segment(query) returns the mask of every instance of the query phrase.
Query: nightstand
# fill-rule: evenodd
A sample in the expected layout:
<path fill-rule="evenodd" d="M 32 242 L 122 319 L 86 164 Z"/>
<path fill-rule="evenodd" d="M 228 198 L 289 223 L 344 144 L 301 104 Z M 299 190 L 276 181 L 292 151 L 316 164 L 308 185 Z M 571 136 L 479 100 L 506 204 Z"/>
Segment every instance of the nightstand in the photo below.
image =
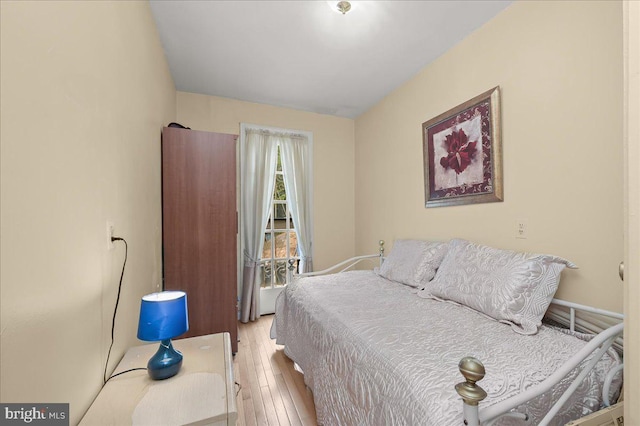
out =
<path fill-rule="evenodd" d="M 165 380 L 152 380 L 145 370 L 132 371 L 113 378 L 102 389 L 80 423 L 87 426 L 100 425 L 184 425 L 189 424 L 222 426 L 236 425 L 237 411 L 230 338 L 229 333 L 219 333 L 171 341 L 174 347 L 182 353 L 184 357 L 182 366 L 178 374 Z M 145 367 L 149 358 L 157 351 L 159 342 L 130 348 L 126 353 L 113 374 L 133 368 Z"/>

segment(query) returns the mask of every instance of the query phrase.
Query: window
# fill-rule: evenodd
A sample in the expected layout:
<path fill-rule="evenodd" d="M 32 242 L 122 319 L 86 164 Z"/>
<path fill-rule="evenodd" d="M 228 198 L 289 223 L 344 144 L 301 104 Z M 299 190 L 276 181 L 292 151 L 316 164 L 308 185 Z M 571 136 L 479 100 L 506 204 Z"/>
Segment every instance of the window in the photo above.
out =
<path fill-rule="evenodd" d="M 312 170 L 313 136 L 311 132 L 267 127 L 241 123 L 240 150 L 240 252 L 244 262 L 239 267 L 239 276 L 241 280 L 241 322 L 254 320 L 261 315 L 275 312 L 275 302 L 278 295 L 285 287 L 289 278 L 289 261 L 301 273 L 313 271 L 313 193 Z"/>
<path fill-rule="evenodd" d="M 265 232 L 263 249 L 260 261 L 261 288 L 271 288 L 288 284 L 289 274 L 287 273 L 290 259 L 294 261 L 294 265 L 297 269 L 299 258 L 297 237 L 288 207 L 282 167 L 280 147 L 278 149 L 276 170 L 272 205 L 269 218 Z"/>

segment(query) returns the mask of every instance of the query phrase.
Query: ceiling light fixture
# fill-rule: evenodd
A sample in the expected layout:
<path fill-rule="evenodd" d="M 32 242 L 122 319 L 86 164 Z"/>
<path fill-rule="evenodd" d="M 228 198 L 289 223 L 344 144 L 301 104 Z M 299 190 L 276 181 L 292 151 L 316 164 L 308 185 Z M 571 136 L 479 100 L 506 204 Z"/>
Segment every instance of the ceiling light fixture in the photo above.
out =
<path fill-rule="evenodd" d="M 338 2 L 336 5 L 337 10 L 343 14 L 344 15 L 351 10 L 351 3 L 348 1 L 343 1 L 345 0 Z"/>

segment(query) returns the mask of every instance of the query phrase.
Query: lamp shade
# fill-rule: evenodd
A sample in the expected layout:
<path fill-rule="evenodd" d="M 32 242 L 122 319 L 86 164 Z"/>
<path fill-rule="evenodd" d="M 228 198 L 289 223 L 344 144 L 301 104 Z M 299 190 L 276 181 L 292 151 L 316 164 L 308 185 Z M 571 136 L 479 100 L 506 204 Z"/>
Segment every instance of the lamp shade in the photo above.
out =
<path fill-rule="evenodd" d="M 186 293 L 181 291 L 164 291 L 146 295 L 142 297 L 138 331 L 137 336 L 140 340 L 149 341 L 160 341 L 176 337 L 184 333 L 189 329 L 187 303 Z"/>

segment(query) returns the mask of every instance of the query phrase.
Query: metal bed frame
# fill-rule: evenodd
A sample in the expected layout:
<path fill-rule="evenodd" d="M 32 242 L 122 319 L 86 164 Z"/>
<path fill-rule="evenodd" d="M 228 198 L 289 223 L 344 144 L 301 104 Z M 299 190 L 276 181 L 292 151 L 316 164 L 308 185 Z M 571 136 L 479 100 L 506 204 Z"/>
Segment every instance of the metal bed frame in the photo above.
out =
<path fill-rule="evenodd" d="M 485 391 L 475 383 L 484 377 L 485 373 L 484 367 L 480 361 L 471 357 L 464 357 L 459 364 L 460 371 L 466 380 L 456 385 L 456 390 L 463 400 L 463 411 L 466 425 L 473 426 L 491 426 L 498 420 L 504 417 L 518 418 L 527 421 L 527 414 L 510 411 L 518 406 L 548 391 L 571 371 L 587 358 L 594 354 L 568 388 L 547 413 L 539 424 L 547 425 L 567 401 L 583 380 L 601 358 L 612 346 L 614 342 L 623 332 L 623 323 L 618 323 L 597 334 L 593 339 L 550 376 L 539 384 L 511 398 L 481 410 L 478 405 L 487 395 Z M 575 319 L 576 311 L 586 312 L 621 320 L 625 317 L 621 314 L 557 299 L 553 299 L 552 304 L 569 308 L 571 317 L 570 330 L 575 331 Z M 610 387 L 613 379 L 622 369 L 622 364 L 610 370 L 603 385 L 603 402 L 605 406 L 610 406 L 609 395 Z"/>
<path fill-rule="evenodd" d="M 618 341 L 618 347 L 622 348 L 621 339 L 623 332 L 623 323 L 619 322 L 606 328 L 595 335 L 593 339 L 556 371 L 541 383 L 517 395 L 486 408 L 481 408 L 479 403 L 487 397 L 486 391 L 476 383 L 485 377 L 485 368 L 480 361 L 472 357 L 466 357 L 459 361 L 458 367 L 465 380 L 454 386 L 463 401 L 464 426 L 493 426 L 498 420 L 508 417 L 528 421 L 528 414 L 511 411 L 530 400 L 539 396 L 548 391 L 587 358 L 594 354 L 561 397 L 551 408 L 539 425 L 547 426 L 584 379 L 606 352 Z M 380 266 L 384 261 L 384 240 L 379 240 L 379 253 L 353 257 L 323 270 L 315 272 L 296 274 L 294 262 L 290 261 L 288 269 L 292 279 L 305 277 L 344 272 L 366 260 L 379 259 Z M 576 312 L 584 312 L 621 321 L 625 318 L 622 314 L 553 298 L 551 305 L 569 308 L 568 329 L 575 331 L 577 321 Z M 603 385 L 603 404 L 607 407 L 611 405 L 609 399 L 610 387 L 614 377 L 622 371 L 624 365 L 620 364 L 609 372 Z"/>

